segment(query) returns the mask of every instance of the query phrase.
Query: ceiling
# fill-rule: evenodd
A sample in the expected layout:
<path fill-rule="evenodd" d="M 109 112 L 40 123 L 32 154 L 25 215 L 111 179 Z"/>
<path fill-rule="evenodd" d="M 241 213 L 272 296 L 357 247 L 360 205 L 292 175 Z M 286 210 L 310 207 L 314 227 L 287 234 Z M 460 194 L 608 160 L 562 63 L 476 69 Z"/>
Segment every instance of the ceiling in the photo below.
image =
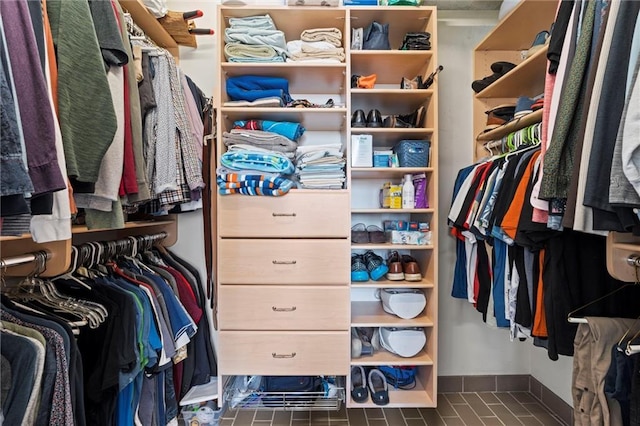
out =
<path fill-rule="evenodd" d="M 502 2 L 501 0 L 493 1 L 495 0 L 425 0 L 423 4 L 426 5 L 433 5 L 437 6 L 439 10 L 499 10 Z"/>

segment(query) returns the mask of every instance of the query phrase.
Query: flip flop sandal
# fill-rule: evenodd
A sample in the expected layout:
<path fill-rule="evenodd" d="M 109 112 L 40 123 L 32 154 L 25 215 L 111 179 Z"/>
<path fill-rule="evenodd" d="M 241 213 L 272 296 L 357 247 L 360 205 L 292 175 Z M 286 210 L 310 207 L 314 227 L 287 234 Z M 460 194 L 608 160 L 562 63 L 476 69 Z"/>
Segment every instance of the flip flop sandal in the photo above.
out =
<path fill-rule="evenodd" d="M 389 404 L 388 384 L 384 375 L 380 370 L 376 369 L 372 369 L 369 373 L 368 378 L 368 384 L 371 394 L 372 401 L 377 405 L 383 406 Z"/>
<path fill-rule="evenodd" d="M 364 223 L 359 223 L 354 225 L 351 229 L 351 237 L 352 243 L 360 244 L 364 244 L 369 243 L 369 234 L 366 227 Z"/>
<path fill-rule="evenodd" d="M 362 403 L 366 401 L 369 396 L 366 381 L 366 375 L 363 366 L 353 366 L 351 369 L 351 394 L 353 401 L 358 403 Z"/>

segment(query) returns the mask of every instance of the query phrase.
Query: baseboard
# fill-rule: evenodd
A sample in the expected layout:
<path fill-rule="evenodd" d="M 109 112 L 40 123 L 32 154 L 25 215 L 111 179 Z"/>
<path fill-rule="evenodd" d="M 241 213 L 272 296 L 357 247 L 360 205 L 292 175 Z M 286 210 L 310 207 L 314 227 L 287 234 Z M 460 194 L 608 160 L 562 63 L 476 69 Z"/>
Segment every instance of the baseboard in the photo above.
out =
<path fill-rule="evenodd" d="M 543 405 L 547 407 L 550 411 L 558 416 L 566 425 L 573 425 L 573 408 L 561 398 L 536 379 L 529 375 L 488 375 L 474 376 L 442 376 L 438 377 L 438 393 L 463 392 L 529 392 Z"/>

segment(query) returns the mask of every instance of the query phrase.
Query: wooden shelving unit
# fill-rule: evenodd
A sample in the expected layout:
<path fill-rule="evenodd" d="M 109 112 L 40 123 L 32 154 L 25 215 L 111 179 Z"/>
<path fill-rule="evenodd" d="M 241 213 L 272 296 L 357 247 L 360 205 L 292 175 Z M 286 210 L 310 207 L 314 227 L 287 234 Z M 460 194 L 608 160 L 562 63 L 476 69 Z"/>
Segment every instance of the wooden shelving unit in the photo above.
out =
<path fill-rule="evenodd" d="M 366 113 L 372 109 L 378 109 L 383 117 L 394 114 L 410 114 L 421 106 L 425 108 L 425 117 L 420 128 L 349 128 L 349 135 L 372 134 L 374 149 L 388 149 L 405 139 L 430 140 L 429 164 L 424 167 L 373 168 L 349 167 L 352 200 L 351 211 L 352 225 L 359 223 L 381 226 L 383 220 L 397 219 L 432 223 L 432 244 L 423 246 L 391 244 L 351 244 L 352 254 L 372 250 L 385 259 L 390 251 L 397 250 L 415 257 L 424 278 L 418 282 L 396 281 L 387 280 L 360 282 L 352 282 L 351 327 L 424 327 L 427 338 L 427 345 L 417 356 L 404 359 L 385 351 L 378 352 L 371 357 L 355 358 L 350 361 L 352 365 L 415 365 L 418 382 L 413 390 L 389 390 L 390 407 L 432 407 L 436 405 L 437 349 L 437 258 L 438 188 L 438 77 L 429 89 L 409 90 L 400 88 L 401 78 L 427 77 L 438 67 L 437 50 L 437 12 L 435 7 L 354 7 L 349 9 L 349 22 L 352 27 L 364 27 L 374 20 L 389 24 L 391 50 L 380 51 L 350 50 L 351 74 L 362 75 L 376 74 L 376 83 L 372 89 L 349 89 L 350 113 L 360 108 Z M 425 173 L 427 180 L 427 197 L 430 208 L 414 209 L 384 209 L 377 206 L 378 191 L 385 182 L 400 183 L 404 174 Z M 384 312 L 380 301 L 360 301 L 381 288 L 419 288 L 426 294 L 427 307 L 418 317 L 406 320 Z M 398 50 L 406 33 L 411 31 L 428 31 L 431 35 L 431 51 L 404 51 Z M 348 398 L 347 407 L 378 407 L 370 402 L 360 404 Z"/>
<path fill-rule="evenodd" d="M 494 73 L 490 68 L 492 63 L 500 61 L 513 62 L 517 66 L 479 93 L 473 95 L 473 121 L 474 161 L 488 155 L 483 146 L 486 141 L 498 140 L 507 134 L 540 121 L 542 111 L 527 115 L 519 120 L 483 134 L 487 119 L 486 111 L 501 104 L 515 103 L 518 97 L 523 96 L 534 97 L 544 92 L 545 68 L 547 63 L 546 54 L 549 46 L 544 46 L 525 60 L 523 54 L 530 48 L 536 35 L 543 30 L 549 31 L 555 18 L 557 3 L 550 1 L 524 0 L 515 6 L 475 48 L 473 54 L 473 79 L 479 80 Z"/>

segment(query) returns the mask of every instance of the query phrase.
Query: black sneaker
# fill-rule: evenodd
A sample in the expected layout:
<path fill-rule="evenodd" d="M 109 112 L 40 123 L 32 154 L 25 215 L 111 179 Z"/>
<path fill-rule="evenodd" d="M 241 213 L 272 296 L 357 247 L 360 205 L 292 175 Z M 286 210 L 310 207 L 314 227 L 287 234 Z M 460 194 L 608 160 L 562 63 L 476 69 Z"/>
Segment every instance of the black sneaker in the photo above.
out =
<path fill-rule="evenodd" d="M 382 257 L 369 250 L 363 255 L 369 275 L 372 280 L 376 281 L 383 277 L 388 271 L 388 268 L 384 261 Z"/>
<path fill-rule="evenodd" d="M 363 255 L 359 254 L 353 254 L 351 258 L 351 281 L 355 282 L 369 281 L 369 275 L 367 269 L 366 263 Z"/>

